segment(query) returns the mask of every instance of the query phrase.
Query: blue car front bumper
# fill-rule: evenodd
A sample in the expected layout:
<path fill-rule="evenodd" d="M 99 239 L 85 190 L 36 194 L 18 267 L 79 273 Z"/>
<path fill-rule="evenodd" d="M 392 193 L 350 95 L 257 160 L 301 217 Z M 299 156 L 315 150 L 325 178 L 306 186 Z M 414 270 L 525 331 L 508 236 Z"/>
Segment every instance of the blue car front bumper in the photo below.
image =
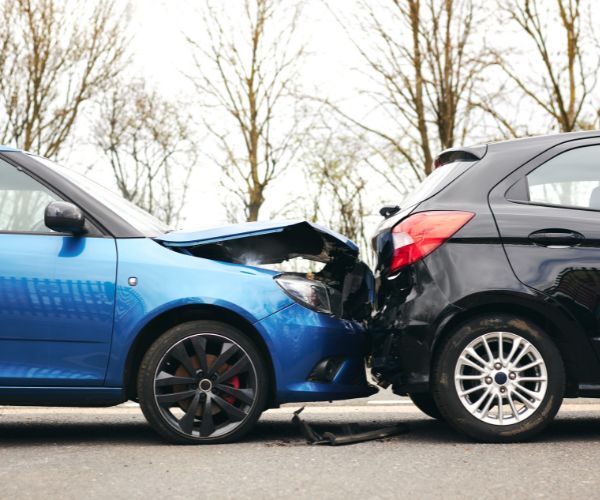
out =
<path fill-rule="evenodd" d="M 364 362 L 366 350 L 366 337 L 363 327 L 356 322 L 339 319 L 310 310 L 298 304 L 292 304 L 254 324 L 264 338 L 270 351 L 275 375 L 276 403 L 307 401 L 324 401 L 364 397 L 377 393 L 377 388 L 368 384 L 366 379 Z"/>

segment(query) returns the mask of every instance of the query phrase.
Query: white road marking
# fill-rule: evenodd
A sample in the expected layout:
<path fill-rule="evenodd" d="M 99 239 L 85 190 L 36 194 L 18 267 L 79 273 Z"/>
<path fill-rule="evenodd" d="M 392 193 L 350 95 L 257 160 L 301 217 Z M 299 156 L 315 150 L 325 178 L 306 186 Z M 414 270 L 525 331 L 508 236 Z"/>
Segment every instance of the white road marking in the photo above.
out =
<path fill-rule="evenodd" d="M 65 415 L 69 414 L 96 415 L 142 415 L 137 403 L 126 403 L 118 406 L 105 408 L 48 407 L 0 406 L 0 424 L 2 415 L 50 414 Z M 345 414 L 382 413 L 387 414 L 400 413 L 405 414 L 410 413 L 419 414 L 420 412 L 415 406 L 409 403 L 392 404 L 382 401 L 375 404 L 370 402 L 366 405 L 356 406 L 335 405 L 327 406 L 306 406 L 303 415 L 316 414 Z M 561 407 L 561 412 L 600 412 L 600 403 L 566 403 Z M 265 411 L 266 415 L 291 415 L 303 405 L 291 405 Z"/>

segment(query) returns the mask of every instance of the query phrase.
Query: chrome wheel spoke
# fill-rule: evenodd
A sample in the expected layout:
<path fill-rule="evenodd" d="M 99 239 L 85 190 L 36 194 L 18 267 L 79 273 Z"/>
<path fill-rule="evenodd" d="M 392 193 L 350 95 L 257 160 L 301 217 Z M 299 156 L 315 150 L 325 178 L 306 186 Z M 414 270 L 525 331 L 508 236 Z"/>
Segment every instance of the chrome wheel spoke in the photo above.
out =
<path fill-rule="evenodd" d="M 512 397 L 512 393 L 509 393 L 507 398 L 509 402 L 509 404 L 511 408 L 512 413 L 514 417 L 517 422 L 519 421 L 519 416 L 518 411 L 514 403 L 514 401 Z"/>
<path fill-rule="evenodd" d="M 536 407 L 535 406 L 531 401 L 521 394 L 516 390 L 513 390 L 513 395 L 517 397 L 522 403 L 530 409 L 534 409 Z"/>
<path fill-rule="evenodd" d="M 481 364 L 481 367 L 484 368 L 488 367 L 489 363 L 484 360 L 473 348 L 467 350 L 467 352 L 472 359 L 474 359 Z"/>
<path fill-rule="evenodd" d="M 483 389 L 484 387 L 484 385 L 482 384 L 466 390 L 459 394 L 462 397 Z"/>
<path fill-rule="evenodd" d="M 484 393 L 476 402 L 471 405 L 471 408 L 473 411 L 477 411 L 483 402 L 486 397 L 490 394 L 491 390 L 492 389 L 488 387 L 488 388 Z"/>
<path fill-rule="evenodd" d="M 483 336 L 482 337 L 482 341 L 483 345 L 488 357 L 488 360 L 489 364 L 492 364 L 495 358 L 490 348 L 485 335 Z"/>
<path fill-rule="evenodd" d="M 484 376 L 486 375 L 482 374 L 480 375 L 459 375 L 456 377 L 460 380 L 480 380 L 486 377 Z"/>
<path fill-rule="evenodd" d="M 513 365 L 517 365 L 521 360 L 529 351 L 531 344 L 525 341 L 524 340 L 524 345 L 514 361 L 512 363 Z"/>
<path fill-rule="evenodd" d="M 537 393 L 528 389 L 517 383 L 516 386 L 517 390 L 522 391 L 525 395 L 529 396 L 533 399 L 540 401 L 542 400 L 542 397 Z"/>
<path fill-rule="evenodd" d="M 524 366 L 518 367 L 517 366 L 514 370 L 518 372 L 525 371 L 531 368 L 538 366 L 544 362 L 542 361 L 544 360 L 538 359 Z"/>
<path fill-rule="evenodd" d="M 487 402 L 484 406 L 481 412 L 481 417 L 483 418 L 487 417 L 488 414 L 492 404 L 494 400 L 494 396 L 490 394 L 491 390 L 486 394 L 489 394 L 489 399 L 488 397 Z"/>
<path fill-rule="evenodd" d="M 512 360 L 517 351 L 518 350 L 521 343 L 521 338 L 519 337 L 515 339 L 513 339 L 513 341 L 512 346 L 508 356 L 507 357 L 505 362 L 509 364 L 512 363 Z"/>
<path fill-rule="evenodd" d="M 464 364 L 483 373 L 485 368 L 475 363 L 469 359 L 465 356 L 461 356 L 460 361 Z"/>
<path fill-rule="evenodd" d="M 499 424 L 501 425 L 503 424 L 504 416 L 504 408 L 503 397 L 500 395 L 497 396 L 498 420 Z"/>
<path fill-rule="evenodd" d="M 501 363 L 505 362 L 504 361 L 503 350 L 503 333 L 499 331 L 498 336 L 498 357 Z"/>

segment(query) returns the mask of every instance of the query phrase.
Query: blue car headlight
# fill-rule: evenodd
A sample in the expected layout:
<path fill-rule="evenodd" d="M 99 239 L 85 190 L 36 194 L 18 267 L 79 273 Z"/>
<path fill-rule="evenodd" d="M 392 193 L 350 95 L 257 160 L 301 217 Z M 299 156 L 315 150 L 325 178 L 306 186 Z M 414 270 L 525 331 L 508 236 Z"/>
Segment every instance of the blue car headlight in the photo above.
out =
<path fill-rule="evenodd" d="M 308 308 L 319 312 L 339 316 L 341 313 L 341 294 L 336 290 L 319 281 L 306 278 L 301 276 L 289 274 L 282 274 L 274 278 L 277 283 L 290 298 Z"/>

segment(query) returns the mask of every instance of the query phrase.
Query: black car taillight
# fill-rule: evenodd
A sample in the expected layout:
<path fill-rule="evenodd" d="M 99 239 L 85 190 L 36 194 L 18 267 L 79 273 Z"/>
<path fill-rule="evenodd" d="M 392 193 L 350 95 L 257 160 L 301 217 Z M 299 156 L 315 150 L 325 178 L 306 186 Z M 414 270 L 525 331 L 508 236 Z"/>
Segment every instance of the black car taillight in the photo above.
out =
<path fill-rule="evenodd" d="M 389 271 L 394 272 L 423 258 L 439 247 L 465 225 L 475 214 L 470 212 L 454 211 L 428 211 L 414 214 L 403 220 L 392 229 L 393 246 L 394 250 Z"/>

